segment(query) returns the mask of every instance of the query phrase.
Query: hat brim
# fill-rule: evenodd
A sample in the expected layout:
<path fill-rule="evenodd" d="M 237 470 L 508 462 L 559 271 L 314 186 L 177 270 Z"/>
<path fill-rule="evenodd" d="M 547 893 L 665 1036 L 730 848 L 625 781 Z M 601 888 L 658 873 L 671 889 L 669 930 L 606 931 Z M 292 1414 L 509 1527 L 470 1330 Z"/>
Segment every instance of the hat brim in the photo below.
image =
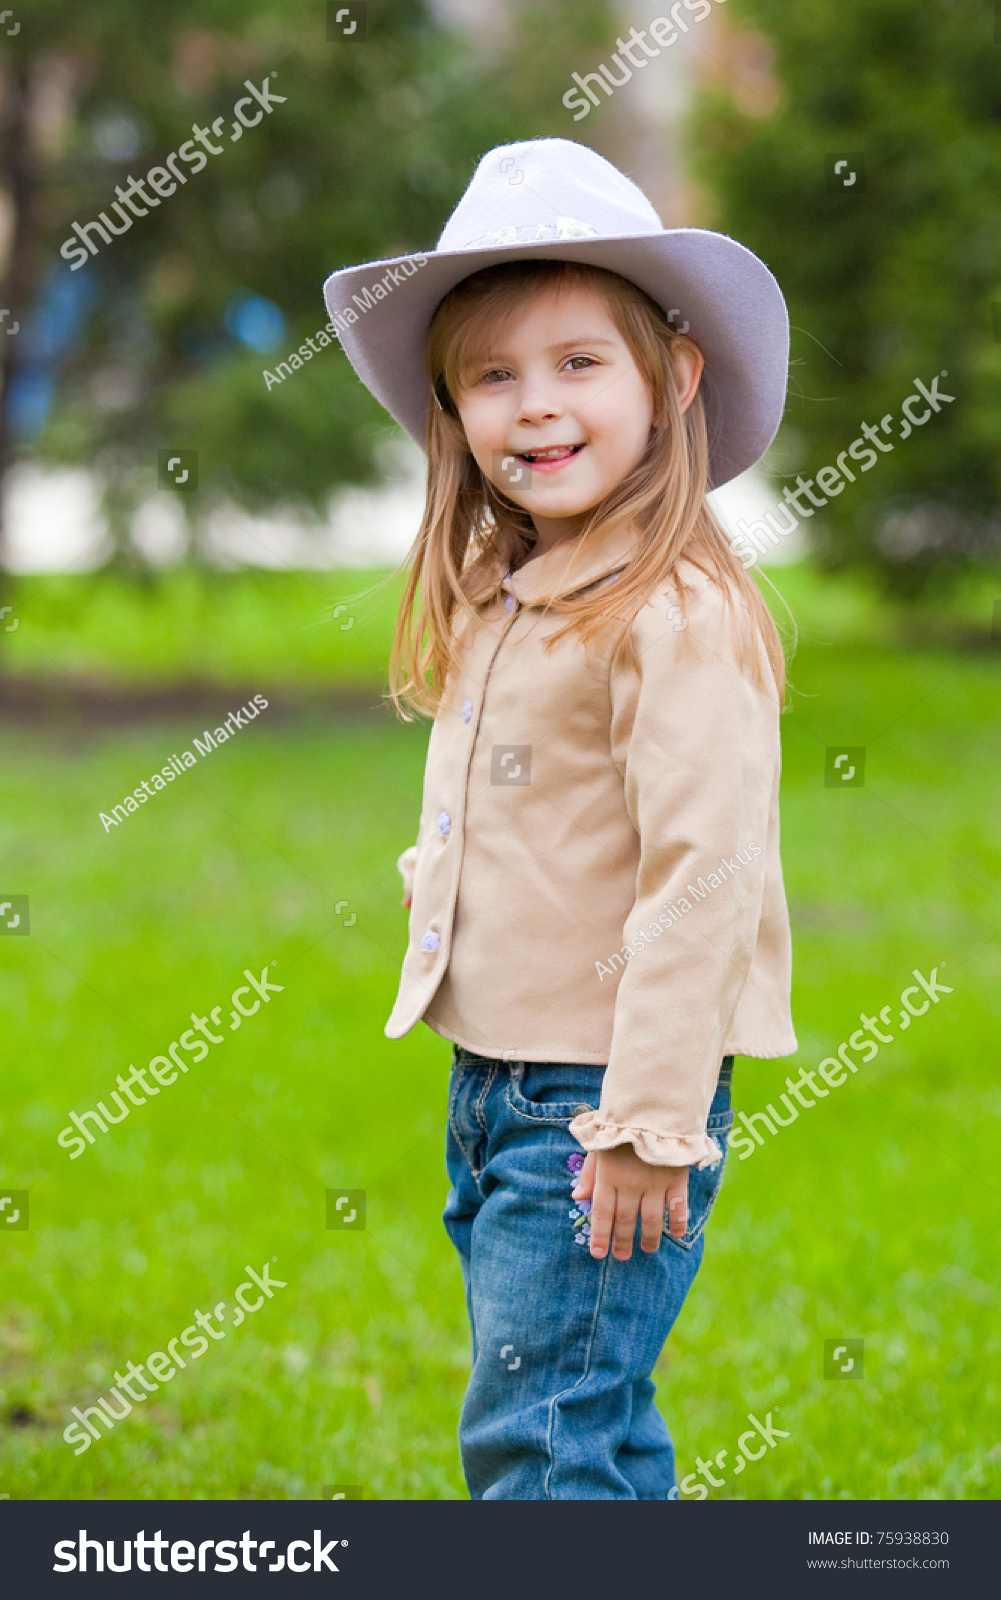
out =
<path fill-rule="evenodd" d="M 772 273 L 749 249 L 725 235 L 701 229 L 670 229 L 635 235 L 549 241 L 399 257 L 338 270 L 325 281 L 324 298 L 332 323 L 353 309 L 358 320 L 338 327 L 341 344 L 359 377 L 396 421 L 423 447 L 432 392 L 424 361 L 425 338 L 438 303 L 456 284 L 479 270 L 515 260 L 538 258 L 574 260 L 614 271 L 636 283 L 698 344 L 706 361 L 702 385 L 709 434 L 710 488 L 718 488 L 757 462 L 771 443 L 781 422 L 787 386 L 789 326 L 784 297 Z M 424 258 L 425 264 L 373 301 L 371 291 L 393 269 Z"/>

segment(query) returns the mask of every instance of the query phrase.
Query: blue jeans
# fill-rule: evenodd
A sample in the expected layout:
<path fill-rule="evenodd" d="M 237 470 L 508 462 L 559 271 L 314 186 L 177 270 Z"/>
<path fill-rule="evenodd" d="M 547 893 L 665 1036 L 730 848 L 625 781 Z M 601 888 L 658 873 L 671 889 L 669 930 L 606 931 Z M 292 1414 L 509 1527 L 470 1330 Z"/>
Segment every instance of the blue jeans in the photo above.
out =
<path fill-rule="evenodd" d="M 730 1109 L 731 1057 L 724 1061 L 707 1126 L 725 1155 L 713 1168 L 689 1170 L 689 1229 L 680 1241 L 664 1232 L 657 1252 L 639 1251 L 639 1224 L 630 1260 L 593 1259 L 581 1230 L 587 1227 L 570 1197 L 575 1178 L 567 1159 L 582 1148 L 567 1130 L 575 1113 L 598 1106 L 604 1067 L 490 1060 L 455 1046 L 449 1093 L 447 1165 L 451 1185 L 443 1220 L 460 1256 L 472 1335 L 472 1369 L 458 1430 L 463 1467 L 472 1500 L 665 1500 L 677 1497 L 673 1444 L 654 1402 L 655 1386 L 650 1375 L 701 1263 L 704 1227 L 720 1186 L 733 1113 Z"/>

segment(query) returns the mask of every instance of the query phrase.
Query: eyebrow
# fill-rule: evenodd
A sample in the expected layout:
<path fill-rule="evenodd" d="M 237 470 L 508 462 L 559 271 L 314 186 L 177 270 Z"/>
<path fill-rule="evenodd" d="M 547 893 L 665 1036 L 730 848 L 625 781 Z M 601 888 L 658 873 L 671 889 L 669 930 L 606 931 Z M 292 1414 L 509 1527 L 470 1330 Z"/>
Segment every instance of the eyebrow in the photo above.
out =
<path fill-rule="evenodd" d="M 585 334 L 545 347 L 545 354 L 555 354 L 561 351 L 582 346 L 603 346 L 611 348 L 615 348 L 615 341 L 597 336 Z M 503 359 L 503 353 L 489 353 L 482 358 L 484 362 L 499 361 Z"/>
<path fill-rule="evenodd" d="M 585 334 L 547 347 L 547 350 L 553 352 L 573 346 L 584 345 L 598 345 L 613 346 L 615 341 L 598 336 Z"/>

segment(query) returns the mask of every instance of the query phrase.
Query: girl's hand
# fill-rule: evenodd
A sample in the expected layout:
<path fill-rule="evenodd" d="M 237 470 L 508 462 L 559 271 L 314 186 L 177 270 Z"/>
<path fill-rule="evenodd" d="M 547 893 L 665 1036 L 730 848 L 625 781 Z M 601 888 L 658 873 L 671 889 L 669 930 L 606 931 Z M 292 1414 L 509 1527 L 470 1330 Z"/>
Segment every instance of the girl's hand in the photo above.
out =
<path fill-rule="evenodd" d="M 599 1260 L 607 1254 L 610 1238 L 615 1259 L 630 1259 L 638 1211 L 642 1220 L 641 1249 L 650 1254 L 660 1247 L 666 1206 L 669 1216 L 671 1237 L 681 1238 L 687 1230 L 688 1167 L 656 1166 L 643 1161 L 629 1144 L 606 1151 L 588 1153 L 572 1194 L 574 1199 L 592 1198 L 590 1217 L 590 1254 Z"/>

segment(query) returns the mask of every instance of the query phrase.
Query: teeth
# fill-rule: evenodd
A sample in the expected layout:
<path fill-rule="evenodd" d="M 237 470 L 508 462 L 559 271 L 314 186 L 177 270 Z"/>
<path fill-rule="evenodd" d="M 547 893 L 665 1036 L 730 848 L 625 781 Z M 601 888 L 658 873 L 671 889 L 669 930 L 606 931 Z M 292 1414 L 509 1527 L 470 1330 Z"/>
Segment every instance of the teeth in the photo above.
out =
<path fill-rule="evenodd" d="M 525 452 L 520 452 L 527 460 L 547 460 L 556 459 L 570 454 L 581 447 L 576 445 L 553 447 L 545 451 Z"/>

